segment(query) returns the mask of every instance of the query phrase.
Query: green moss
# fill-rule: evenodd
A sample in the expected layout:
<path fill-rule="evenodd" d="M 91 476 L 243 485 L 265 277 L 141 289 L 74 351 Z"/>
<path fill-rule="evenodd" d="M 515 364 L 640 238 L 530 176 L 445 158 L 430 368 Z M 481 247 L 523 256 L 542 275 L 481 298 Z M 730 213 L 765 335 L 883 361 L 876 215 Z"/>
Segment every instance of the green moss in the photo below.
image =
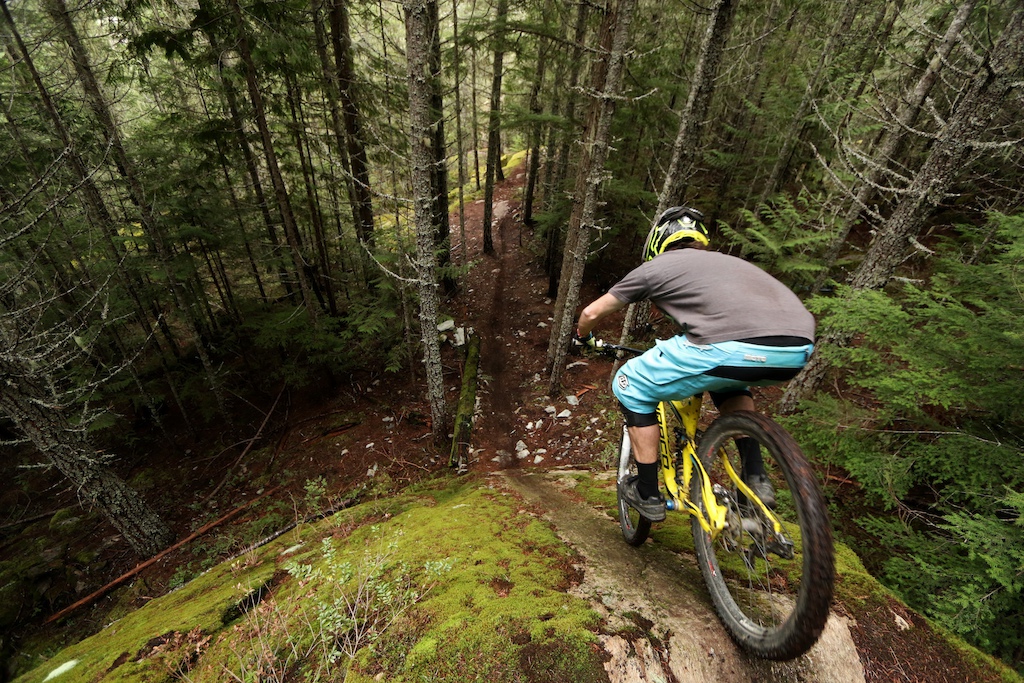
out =
<path fill-rule="evenodd" d="M 471 480 L 447 478 L 409 488 L 398 497 L 361 505 L 290 533 L 252 554 L 215 567 L 177 591 L 157 599 L 86 640 L 64 650 L 17 680 L 21 683 L 41 682 L 52 670 L 73 660 L 78 663 L 60 676 L 61 683 L 80 681 L 176 681 L 183 671 L 196 683 L 272 672 L 314 676 L 329 669 L 335 677 L 348 669 L 348 681 L 403 680 L 599 680 L 604 676 L 595 639 L 600 620 L 585 601 L 566 594 L 573 556 L 546 524 L 523 512 L 515 499 Z M 351 655 L 328 651 L 349 632 L 329 628 L 345 597 L 363 601 L 359 621 L 372 626 Z"/>

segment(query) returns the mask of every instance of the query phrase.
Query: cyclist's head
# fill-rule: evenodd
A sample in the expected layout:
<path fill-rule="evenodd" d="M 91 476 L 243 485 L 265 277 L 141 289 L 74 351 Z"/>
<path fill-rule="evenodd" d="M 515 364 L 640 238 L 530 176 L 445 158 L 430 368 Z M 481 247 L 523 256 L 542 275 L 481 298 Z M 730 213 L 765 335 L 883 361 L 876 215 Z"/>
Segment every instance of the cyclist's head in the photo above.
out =
<path fill-rule="evenodd" d="M 643 260 L 648 261 L 670 249 L 696 246 L 705 247 L 709 245 L 709 238 L 707 229 L 703 223 L 704 215 L 699 211 L 690 207 L 679 206 L 667 209 L 659 216 L 646 241 L 643 252 Z"/>

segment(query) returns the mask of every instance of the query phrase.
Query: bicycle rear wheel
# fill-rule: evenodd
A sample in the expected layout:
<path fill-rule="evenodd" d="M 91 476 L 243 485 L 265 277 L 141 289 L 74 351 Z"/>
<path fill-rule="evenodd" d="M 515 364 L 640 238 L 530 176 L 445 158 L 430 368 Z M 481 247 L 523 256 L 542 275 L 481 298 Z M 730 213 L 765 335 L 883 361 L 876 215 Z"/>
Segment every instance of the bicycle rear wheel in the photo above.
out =
<path fill-rule="evenodd" d="M 825 504 L 811 467 L 791 436 L 772 420 L 755 412 L 739 411 L 721 416 L 712 424 L 699 443 L 698 454 L 715 488 L 719 504 L 728 505 L 728 527 L 713 541 L 694 516 L 692 523 L 696 554 L 716 610 L 731 636 L 740 646 L 761 657 L 776 660 L 793 659 L 812 647 L 825 627 L 833 590 L 834 564 L 832 535 Z M 734 438 L 751 437 L 759 443 L 768 475 L 776 490 L 775 517 L 783 523 L 782 534 L 776 534 L 763 511 L 752 505 L 736 489 L 725 468 L 722 457 L 727 457 L 737 474 L 741 471 L 740 460 Z M 692 500 L 703 508 L 697 476 L 690 489 Z"/>
<path fill-rule="evenodd" d="M 632 449 L 627 429 L 623 426 L 623 430 L 617 476 L 617 503 L 620 525 L 625 541 L 634 546 L 641 546 L 649 536 L 652 522 L 629 505 L 622 497 L 621 490 L 625 482 L 637 475 L 636 463 L 632 455 Z"/>

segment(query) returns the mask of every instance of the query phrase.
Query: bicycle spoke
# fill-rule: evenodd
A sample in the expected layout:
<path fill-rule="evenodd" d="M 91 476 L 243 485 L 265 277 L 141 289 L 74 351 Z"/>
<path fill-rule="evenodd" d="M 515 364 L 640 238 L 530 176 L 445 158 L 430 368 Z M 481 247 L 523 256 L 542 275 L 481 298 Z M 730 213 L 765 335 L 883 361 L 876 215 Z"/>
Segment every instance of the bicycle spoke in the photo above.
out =
<path fill-rule="evenodd" d="M 695 547 L 718 614 L 738 643 L 762 656 L 783 660 L 802 653 L 814 643 L 826 618 L 832 583 L 831 539 L 821 500 L 797 447 L 779 427 L 774 426 L 784 437 L 765 430 L 775 424 L 749 412 L 746 416 L 721 418 L 708 431 L 698 449 L 720 505 L 727 508 L 727 526 L 714 540 L 694 523 Z M 738 486 L 735 480 L 741 471 L 741 460 L 734 438 L 748 437 L 760 442 L 765 472 L 775 492 L 771 511 L 747 496 L 754 494 L 751 488 Z M 811 603 L 801 598 L 803 594 L 811 595 Z M 813 541 L 805 548 L 805 536 Z"/>

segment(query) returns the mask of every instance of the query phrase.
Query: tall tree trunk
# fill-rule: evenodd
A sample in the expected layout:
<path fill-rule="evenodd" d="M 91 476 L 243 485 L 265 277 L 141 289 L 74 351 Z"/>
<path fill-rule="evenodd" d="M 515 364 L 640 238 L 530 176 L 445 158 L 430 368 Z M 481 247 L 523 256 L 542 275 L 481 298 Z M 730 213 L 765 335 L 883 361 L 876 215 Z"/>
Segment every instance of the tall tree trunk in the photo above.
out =
<path fill-rule="evenodd" d="M 966 92 L 960 97 L 951 116 L 939 132 L 930 153 L 893 213 L 881 228 L 852 278 L 850 286 L 853 291 L 880 288 L 887 283 L 905 257 L 906 252 L 933 210 L 944 198 L 950 187 L 966 166 L 975 147 L 1024 71 L 1024 9 L 1018 9 L 1009 20 L 998 41 L 973 77 Z M 829 366 L 817 351 L 804 370 L 790 384 L 780 403 L 780 411 L 791 412 L 820 386 Z M 824 346 L 846 346 L 852 335 L 829 330 L 818 342 L 819 351 Z"/>
<path fill-rule="evenodd" d="M 735 0 L 717 0 L 712 9 L 712 14 L 702 43 L 698 60 L 687 101 L 680 116 L 680 122 L 672 153 L 670 165 L 660 194 L 656 215 L 660 215 L 665 209 L 679 202 L 694 159 L 700 155 L 704 127 L 714 92 L 721 57 L 727 42 L 735 8 Z"/>
<path fill-rule="evenodd" d="M 17 427 L 54 466 L 77 487 L 78 492 L 85 502 L 96 507 L 113 525 L 140 556 L 152 556 L 174 541 L 171 530 L 134 489 L 103 464 L 103 456 L 87 441 L 86 426 L 71 424 L 61 409 L 48 407 L 61 403 L 60 399 L 47 394 L 36 370 L 28 368 L 20 369 L 3 360 L 0 367 L 0 411 L 12 419 Z"/>
<path fill-rule="evenodd" d="M 530 129 L 529 154 L 529 161 L 525 196 L 523 206 L 523 221 L 528 224 L 533 223 L 533 214 L 534 198 L 540 166 L 540 153 L 543 129 L 539 118 L 542 111 L 540 100 L 540 94 L 545 78 L 549 40 L 543 34 L 539 39 L 536 71 L 529 98 L 529 108 L 531 115 L 537 118 L 532 124 Z M 544 17 L 550 15 L 552 7 L 551 0 L 545 2 Z"/>
<path fill-rule="evenodd" d="M 335 61 L 336 86 L 342 103 L 342 111 L 346 134 L 348 156 L 352 174 L 353 210 L 358 238 L 369 244 L 373 244 L 374 217 L 368 163 L 363 133 L 363 119 L 355 87 L 355 72 L 352 53 L 352 43 L 349 25 L 349 18 L 346 0 L 332 0 L 330 20 L 331 37 Z"/>
<path fill-rule="evenodd" d="M 733 181 L 739 168 L 746 163 L 745 153 L 751 139 L 749 109 L 760 110 L 765 91 L 761 84 L 763 73 L 766 67 L 764 63 L 764 53 L 768 45 L 767 35 L 776 28 L 778 14 L 781 8 L 781 0 L 773 0 L 765 16 L 763 33 L 765 34 L 755 45 L 753 58 L 748 61 L 752 66 L 751 72 L 747 77 L 747 85 L 742 96 L 735 106 L 734 112 L 726 129 L 725 139 L 720 145 L 721 149 L 730 155 L 731 160 L 721 174 L 709 218 L 709 225 L 716 225 L 723 210 L 723 205 L 727 191 L 733 187 Z M 734 139 L 740 137 L 738 146 L 734 146 Z"/>
<path fill-rule="evenodd" d="M 453 38 L 452 57 L 454 77 L 455 116 L 456 130 L 456 149 L 458 160 L 458 172 L 459 230 L 461 257 L 461 264 L 464 268 L 468 263 L 468 248 L 465 229 L 465 203 L 464 190 L 467 179 L 465 164 L 465 155 L 462 122 L 461 90 L 462 86 L 460 69 L 461 63 L 461 46 L 459 41 L 458 0 L 452 0 L 452 16 Z"/>
<path fill-rule="evenodd" d="M 434 242 L 438 255 L 439 264 L 442 268 L 442 283 L 446 292 L 454 292 L 457 285 L 448 268 L 451 261 L 450 232 L 448 190 L 448 172 L 447 145 L 444 121 L 444 99 L 443 94 L 440 16 L 438 1 L 428 2 L 430 50 L 428 57 L 431 76 L 431 114 L 434 122 L 432 126 L 432 153 L 435 161 L 432 167 L 433 200 L 432 205 L 435 230 Z"/>
<path fill-rule="evenodd" d="M 78 150 L 77 145 L 44 84 L 4 0 L 0 0 L 0 8 L 11 30 L 10 38 L 14 44 L 7 46 L 12 56 L 12 61 L 22 61 L 27 69 L 38 94 L 42 118 L 49 120 L 65 149 L 69 164 L 80 187 L 83 204 L 90 222 L 100 230 L 104 237 L 103 244 L 114 263 L 118 264 L 116 271 L 120 282 L 134 304 L 136 318 L 141 328 L 148 332 L 151 326 L 151 319 L 140 297 L 142 286 L 140 277 L 128 268 L 123 257 L 124 249 L 117 246 L 117 232 L 113 218 L 99 189 Z M 171 350 L 177 349 L 173 338 L 168 338 Z"/>
<path fill-rule="evenodd" d="M 941 42 L 936 47 L 934 56 L 912 90 L 907 93 L 897 111 L 895 123 L 888 128 L 873 163 L 867 172 L 824 258 L 824 267 L 812 287 L 813 292 L 818 292 L 827 280 L 829 272 L 837 260 L 855 223 L 866 207 L 879 182 L 890 165 L 895 162 L 898 149 L 907 132 L 913 125 L 925 101 L 937 80 L 942 69 L 954 47 L 975 5 L 975 0 L 966 0 L 959 8 Z"/>
<path fill-rule="evenodd" d="M 263 98 L 256 79 L 256 69 L 249 44 L 248 33 L 238 0 L 229 0 L 237 32 L 238 47 L 244 68 L 246 80 L 254 115 L 260 134 L 267 166 L 284 226 L 285 234 L 296 269 L 298 281 L 304 305 L 313 327 L 318 327 L 318 305 L 314 300 L 313 290 L 309 277 L 309 266 L 303 253 L 301 240 L 288 194 L 281 172 L 264 108 Z"/>
<path fill-rule="evenodd" d="M 589 250 L 589 231 L 596 213 L 598 194 L 603 180 L 605 162 L 608 156 L 610 129 L 616 101 L 620 93 L 626 52 L 629 41 L 629 30 L 637 0 L 618 0 L 614 10 L 607 16 L 601 48 L 595 56 L 595 63 L 592 68 L 595 98 L 591 104 L 582 156 L 579 167 L 568 228 L 561 280 L 547 356 L 551 371 L 548 391 L 553 395 L 560 387 L 568 345 L 575 326 L 575 314 Z"/>
<path fill-rule="evenodd" d="M 306 127 L 301 111 L 302 94 L 296 81 L 286 72 L 285 79 L 288 103 L 293 125 L 294 146 L 298 154 L 306 195 L 307 207 L 313 232 L 312 240 L 316 247 L 318 259 L 313 277 L 317 283 L 317 291 L 322 292 L 326 299 L 329 312 L 333 315 L 337 315 L 337 309 L 332 281 L 332 270 L 326 244 L 325 233 L 316 187 L 316 181 L 304 134 Z"/>
<path fill-rule="evenodd" d="M 431 62 L 432 32 L 436 26 L 430 18 L 437 15 L 436 0 L 404 0 L 409 99 L 410 140 L 417 250 L 415 265 L 420 297 L 420 319 L 428 397 L 431 407 L 433 436 L 436 445 L 442 446 L 449 431 L 449 416 L 445 398 L 439 341 L 436 327 L 439 307 L 439 297 L 434 235 L 436 230 L 433 195 L 435 158 L 432 131 L 436 122 L 432 105 L 434 72 Z"/>
<path fill-rule="evenodd" d="M 802 99 L 792 119 L 781 146 L 778 155 L 757 203 L 758 206 L 764 205 L 776 191 L 789 165 L 790 157 L 804 127 L 804 119 L 810 110 L 812 102 L 818 95 L 819 87 L 825 70 L 842 51 L 848 36 L 849 29 L 855 17 L 859 5 L 858 0 L 846 0 L 843 12 L 837 20 L 820 56 L 814 72 L 809 79 Z"/>
<path fill-rule="evenodd" d="M 237 94 L 230 79 L 221 77 L 221 81 L 223 86 L 233 129 L 242 153 L 253 196 L 263 218 L 273 256 L 271 260 L 278 274 L 279 282 L 290 299 L 293 295 L 292 278 L 289 274 L 282 258 L 280 240 L 277 232 L 275 220 L 271 212 L 254 154 L 239 111 Z M 210 43 L 216 50 L 216 43 Z"/>
<path fill-rule="evenodd" d="M 567 94 L 563 101 L 563 107 L 559 113 L 564 120 L 564 127 L 560 135 L 560 143 L 549 185 L 545 192 L 549 207 L 552 201 L 551 197 L 564 186 L 568 172 L 571 143 L 577 139 L 578 131 L 575 123 L 577 96 L 576 92 L 583 61 L 583 52 L 590 6 L 585 2 L 578 3 L 569 76 L 565 90 Z M 559 245 L 561 241 L 561 229 L 552 227 L 547 236 L 547 247 L 545 259 L 545 267 L 549 277 L 547 297 L 553 298 L 557 297 L 559 280 L 561 273 L 559 253 Z"/>
<path fill-rule="evenodd" d="M 130 199 L 138 211 L 144 230 L 153 244 L 173 297 L 182 313 L 181 318 L 187 329 L 206 372 L 209 385 L 222 415 L 227 415 L 226 404 L 214 366 L 197 327 L 194 315 L 185 297 L 185 288 L 179 280 L 172 266 L 173 252 L 153 211 L 152 204 L 148 200 L 135 166 L 122 141 L 121 133 L 93 71 L 89 57 L 63 0 L 47 0 L 47 8 L 58 27 L 61 38 L 70 48 L 76 73 L 86 95 L 90 108 L 100 124 L 114 157 L 119 172 L 126 182 Z"/>
<path fill-rule="evenodd" d="M 487 254 L 494 254 L 492 227 L 494 186 L 496 178 L 496 168 L 500 163 L 501 91 L 505 43 L 505 26 L 508 8 L 508 0 L 498 0 L 493 32 L 495 41 L 488 122 L 488 139 L 485 178 L 485 191 L 483 211 L 483 251 Z"/>

